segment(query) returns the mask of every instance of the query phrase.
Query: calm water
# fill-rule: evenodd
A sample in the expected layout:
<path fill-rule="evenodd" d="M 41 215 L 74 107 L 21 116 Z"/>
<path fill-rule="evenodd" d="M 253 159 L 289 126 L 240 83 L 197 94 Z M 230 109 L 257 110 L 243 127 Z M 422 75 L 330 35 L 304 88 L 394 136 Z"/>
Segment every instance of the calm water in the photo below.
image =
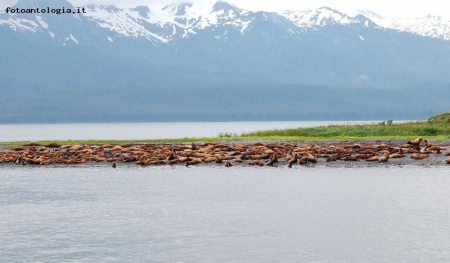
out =
<path fill-rule="evenodd" d="M 2 166 L 0 170 L 0 262 L 450 262 L 450 167 L 423 168 L 419 167 L 340 168 L 314 167 L 277 168 L 167 167 L 153 167 L 119 166 L 116 170 L 109 167 L 60 167 Z"/>
<path fill-rule="evenodd" d="M 160 123 L 156 122 L 152 123 L 97 123 L 57 124 L 0 124 L 0 142 L 17 141 L 60 140 L 113 139 L 153 139 L 172 138 L 195 137 L 217 136 L 222 132 L 228 132 L 240 134 L 246 132 L 269 129 L 276 129 L 302 127 L 309 127 L 334 124 L 361 123 L 372 123 L 375 121 L 301 121 L 297 122 L 188 122 Z"/>

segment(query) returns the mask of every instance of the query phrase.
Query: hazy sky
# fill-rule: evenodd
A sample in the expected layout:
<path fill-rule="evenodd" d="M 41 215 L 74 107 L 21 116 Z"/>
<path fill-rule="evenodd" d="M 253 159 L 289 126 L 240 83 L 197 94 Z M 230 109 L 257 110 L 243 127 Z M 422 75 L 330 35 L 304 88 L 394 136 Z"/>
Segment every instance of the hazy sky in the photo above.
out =
<path fill-rule="evenodd" d="M 337 0 L 228 0 L 228 2 L 242 8 L 249 9 L 254 11 L 263 10 L 268 11 L 289 9 L 290 10 L 306 10 L 326 6 L 338 9 L 351 9 L 355 8 L 362 9 L 368 9 L 379 13 L 388 17 L 411 17 L 424 16 L 430 13 L 447 17 L 450 17 L 450 1 L 446 0 L 412 0 L 408 1 L 404 0 Z M 188 2 L 210 2 L 213 0 L 194 0 L 190 1 L 176 0 L 69 0 L 73 5 L 80 6 L 88 4 L 112 4 L 121 7 L 127 7 L 141 5 L 147 5 L 151 7 L 163 6 L 171 3 Z M 0 7 L 3 8 L 18 1 L 16 0 L 0 0 Z M 56 6 L 59 1 L 55 1 Z"/>

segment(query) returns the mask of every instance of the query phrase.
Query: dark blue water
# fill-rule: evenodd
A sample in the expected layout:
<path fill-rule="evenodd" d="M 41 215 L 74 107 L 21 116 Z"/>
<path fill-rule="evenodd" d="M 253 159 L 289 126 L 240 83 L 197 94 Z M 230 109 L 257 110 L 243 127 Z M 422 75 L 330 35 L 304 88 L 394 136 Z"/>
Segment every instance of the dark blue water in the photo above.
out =
<path fill-rule="evenodd" d="M 272 168 L 216 167 L 153 167 L 119 166 L 116 170 L 108 166 L 89 167 L 85 166 L 60 168 L 21 166 L 2 166 L 0 170 L 0 262 L 450 262 L 450 167 L 423 168 L 415 166 L 399 168 L 395 167 L 335 168 L 319 167 Z"/>

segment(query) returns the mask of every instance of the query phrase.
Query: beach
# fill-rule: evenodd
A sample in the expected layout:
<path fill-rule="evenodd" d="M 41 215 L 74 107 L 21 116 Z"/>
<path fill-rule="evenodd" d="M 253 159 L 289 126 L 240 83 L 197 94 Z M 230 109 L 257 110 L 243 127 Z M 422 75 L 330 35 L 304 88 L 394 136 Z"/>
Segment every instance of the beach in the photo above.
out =
<path fill-rule="evenodd" d="M 341 167 L 391 165 L 423 165 L 427 166 L 436 165 L 447 165 L 450 160 L 449 141 L 434 143 L 421 139 L 418 144 L 411 144 L 406 140 L 397 139 L 393 140 L 355 140 L 351 142 L 334 140 L 318 141 L 300 141 L 296 142 L 274 141 L 195 142 L 189 143 L 128 143 L 106 144 L 100 143 L 67 145 L 55 143 L 42 144 L 37 142 L 24 143 L 21 147 L 0 147 L 0 165 L 7 165 L 104 165 L 116 168 L 125 165 L 153 166 L 158 165 L 175 165 L 180 166 L 211 165 L 227 167 L 240 166 L 291 167 L 297 165 L 303 165 L 312 166 L 321 165 Z"/>

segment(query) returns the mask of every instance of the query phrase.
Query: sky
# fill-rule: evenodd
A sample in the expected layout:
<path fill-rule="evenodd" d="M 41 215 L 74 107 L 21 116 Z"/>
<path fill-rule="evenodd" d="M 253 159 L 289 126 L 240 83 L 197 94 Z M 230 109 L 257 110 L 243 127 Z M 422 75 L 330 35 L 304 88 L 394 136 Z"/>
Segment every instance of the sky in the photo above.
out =
<path fill-rule="evenodd" d="M 438 15 L 446 17 L 450 17 L 450 1 L 446 0 L 411 0 L 409 1 L 403 0 L 314 0 L 226 0 L 230 3 L 241 8 L 257 11 L 295 10 L 308 10 L 325 6 L 341 10 L 346 9 L 367 9 L 375 12 L 387 17 L 397 18 L 404 17 L 418 17 L 430 14 Z M 187 2 L 182 0 L 67 0 L 76 6 L 81 6 L 89 4 L 111 4 L 120 7 L 133 7 L 139 5 L 146 5 L 154 8 L 158 8 L 173 3 Z M 14 4 L 18 0 L 0 0 L 0 9 Z M 188 2 L 210 2 L 214 0 L 192 0 Z M 56 6 L 58 1 L 54 1 Z"/>

